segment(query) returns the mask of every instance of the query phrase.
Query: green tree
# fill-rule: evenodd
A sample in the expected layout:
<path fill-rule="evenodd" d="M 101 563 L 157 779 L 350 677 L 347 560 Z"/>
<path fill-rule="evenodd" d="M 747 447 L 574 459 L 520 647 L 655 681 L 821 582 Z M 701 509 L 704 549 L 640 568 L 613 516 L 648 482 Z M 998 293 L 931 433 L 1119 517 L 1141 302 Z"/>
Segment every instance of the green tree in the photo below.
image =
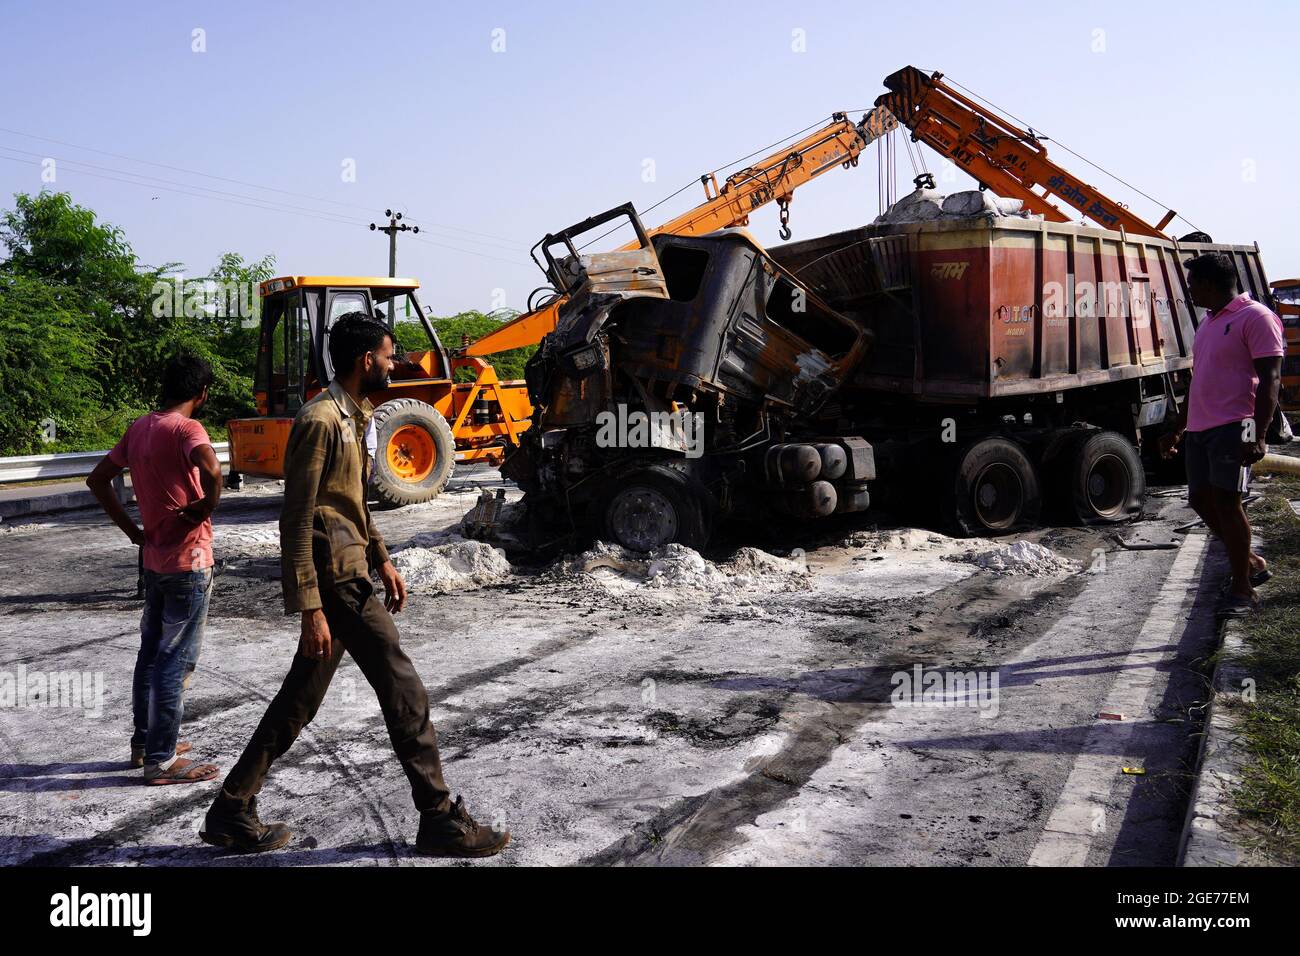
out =
<path fill-rule="evenodd" d="M 258 260 L 246 261 L 239 253 L 227 252 L 201 283 L 213 294 L 202 315 L 184 326 L 199 339 L 191 347 L 203 348 L 214 368 L 214 383 L 210 393 L 208 417 L 221 429 L 230 418 L 246 417 L 254 414 L 253 377 L 260 339 L 261 300 L 257 290 L 260 283 L 274 276 L 275 256 L 267 255 Z"/>
<path fill-rule="evenodd" d="M 93 212 L 74 203 L 67 193 L 16 194 L 13 208 L 0 213 L 0 379 L 5 397 L 0 407 L 0 455 L 30 451 L 43 433 L 39 422 L 55 420 L 59 442 L 37 450 L 91 449 L 113 442 L 129 421 L 157 403 L 162 370 L 169 357 L 182 349 L 203 355 L 214 367 L 214 383 L 209 404 L 201 414 L 216 439 L 224 435 L 225 420 L 254 412 L 251 377 L 257 351 L 260 304 L 254 288 L 274 270 L 273 256 L 247 262 L 238 253 L 225 253 L 207 277 L 184 284 L 176 295 L 177 263 L 142 267 L 120 228 L 98 222 Z M 189 294 L 198 293 L 198 306 L 190 309 Z"/>
<path fill-rule="evenodd" d="M 519 315 L 514 310 L 503 310 L 489 315 L 471 310 L 448 317 L 429 319 L 444 346 L 451 350 L 476 341 Z M 536 350 L 536 346 L 526 346 L 486 357 L 502 380 L 523 379 L 524 364 Z M 419 321 L 399 321 L 395 326 L 399 349 L 403 352 L 428 350 L 427 337 Z M 474 376 L 468 368 L 457 371 L 457 380 L 472 381 Z"/>
<path fill-rule="evenodd" d="M 99 347 L 97 331 L 82 319 L 76 302 L 70 302 L 62 287 L 37 278 L 0 272 L 0 454 L 42 454 L 82 447 L 102 447 L 112 436 L 113 419 L 100 408 L 100 387 L 88 370 L 93 367 Z"/>
<path fill-rule="evenodd" d="M 60 290 L 60 301 L 96 331 L 96 350 L 89 370 L 100 387 L 102 401 L 110 408 L 147 406 L 154 399 L 152 384 L 156 382 L 165 356 L 158 349 L 169 320 L 159 321 L 150 309 L 155 281 L 174 264 L 144 270 L 119 228 L 97 222 L 93 212 L 73 203 L 69 194 L 44 192 L 36 196 L 17 194 L 14 208 L 0 216 L 0 241 L 8 254 L 0 273 L 38 279 Z"/>

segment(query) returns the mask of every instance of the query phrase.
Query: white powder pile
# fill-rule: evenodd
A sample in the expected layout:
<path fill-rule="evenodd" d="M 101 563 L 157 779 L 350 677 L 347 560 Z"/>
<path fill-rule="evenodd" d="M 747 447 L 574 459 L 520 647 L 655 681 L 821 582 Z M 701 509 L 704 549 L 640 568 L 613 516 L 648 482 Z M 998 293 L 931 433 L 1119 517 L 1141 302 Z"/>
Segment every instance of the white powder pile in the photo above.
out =
<path fill-rule="evenodd" d="M 1029 541 L 1018 541 L 1012 544 L 981 551 L 973 550 L 955 559 L 972 563 L 983 569 L 999 574 L 1039 576 L 1074 572 L 1080 570 L 1078 563 L 1062 556 L 1044 546 Z"/>
<path fill-rule="evenodd" d="M 280 546 L 278 522 L 264 522 L 245 524 L 223 524 L 218 521 L 213 524 L 213 552 L 218 558 L 237 557 L 264 557 L 279 556 Z"/>
<path fill-rule="evenodd" d="M 565 557 L 554 563 L 545 576 L 554 581 L 595 581 L 613 592 L 649 589 L 665 593 L 686 590 L 718 593 L 743 589 L 784 589 L 801 582 L 810 575 L 803 554 L 798 550 L 789 558 L 781 558 L 753 548 L 740 548 L 729 561 L 717 564 L 706 559 L 695 550 L 676 543 L 667 545 L 648 553 L 633 552 L 614 544 L 598 541 L 591 549 L 579 555 Z"/>
<path fill-rule="evenodd" d="M 391 554 L 392 563 L 402 575 L 409 590 L 432 592 L 446 592 L 470 589 L 502 583 L 510 577 L 512 570 L 503 550 L 491 546 L 483 542 L 463 539 L 444 533 L 416 536 L 411 545 Z"/>

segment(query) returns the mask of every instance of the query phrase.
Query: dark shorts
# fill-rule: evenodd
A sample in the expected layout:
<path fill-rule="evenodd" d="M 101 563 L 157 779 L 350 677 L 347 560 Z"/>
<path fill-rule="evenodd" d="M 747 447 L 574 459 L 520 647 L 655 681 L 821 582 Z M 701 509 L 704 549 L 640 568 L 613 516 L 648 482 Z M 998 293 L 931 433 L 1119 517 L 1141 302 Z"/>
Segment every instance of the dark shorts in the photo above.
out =
<path fill-rule="evenodd" d="M 1240 423 L 1234 422 L 1197 432 L 1187 431 L 1183 442 L 1189 492 L 1193 492 L 1201 488 L 1212 487 L 1228 491 L 1245 492 L 1248 486 L 1249 470 L 1242 463 L 1243 429 Z"/>

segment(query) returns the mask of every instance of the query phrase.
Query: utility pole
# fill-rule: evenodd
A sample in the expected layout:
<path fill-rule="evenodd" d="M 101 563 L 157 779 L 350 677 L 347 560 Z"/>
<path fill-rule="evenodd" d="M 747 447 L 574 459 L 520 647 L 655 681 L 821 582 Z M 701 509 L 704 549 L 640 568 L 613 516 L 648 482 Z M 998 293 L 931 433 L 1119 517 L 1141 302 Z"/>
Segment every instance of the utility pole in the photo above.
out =
<path fill-rule="evenodd" d="M 389 238 L 389 277 L 396 277 L 396 247 L 397 233 L 409 230 L 418 235 L 419 226 L 410 226 L 406 224 L 398 224 L 403 217 L 401 213 L 394 214 L 391 209 L 385 209 L 385 216 L 389 217 L 389 224 L 385 226 L 378 226 L 373 221 L 369 226 L 371 231 L 378 231 L 386 233 Z"/>

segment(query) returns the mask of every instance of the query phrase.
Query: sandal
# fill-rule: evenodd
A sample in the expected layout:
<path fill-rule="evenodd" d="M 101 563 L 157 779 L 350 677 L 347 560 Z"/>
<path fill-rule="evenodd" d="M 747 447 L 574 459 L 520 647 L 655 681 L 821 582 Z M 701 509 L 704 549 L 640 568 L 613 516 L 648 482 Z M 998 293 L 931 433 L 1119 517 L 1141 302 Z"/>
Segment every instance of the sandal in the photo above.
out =
<path fill-rule="evenodd" d="M 1217 617 L 1221 619 L 1246 617 L 1255 611 L 1258 606 L 1258 599 L 1254 597 L 1244 597 L 1233 595 L 1229 595 L 1217 611 Z"/>
<path fill-rule="evenodd" d="M 1259 587 L 1273 577 L 1271 570 L 1266 568 L 1260 570 L 1251 572 L 1249 579 L 1252 588 Z M 1221 593 L 1225 598 L 1231 594 L 1232 582 L 1231 575 L 1226 580 L 1221 589 Z"/>
<path fill-rule="evenodd" d="M 145 784 L 150 785 L 161 785 L 204 782 L 214 779 L 218 773 L 218 767 L 213 764 L 202 764 L 195 761 L 178 758 L 165 770 L 155 766 L 146 768 L 144 772 Z"/>
<path fill-rule="evenodd" d="M 133 747 L 131 749 L 130 767 L 133 769 L 140 769 L 144 767 L 146 751 L 144 747 Z M 187 741 L 178 741 L 175 747 L 175 752 L 178 756 L 188 752 L 192 749 L 191 743 Z"/>

